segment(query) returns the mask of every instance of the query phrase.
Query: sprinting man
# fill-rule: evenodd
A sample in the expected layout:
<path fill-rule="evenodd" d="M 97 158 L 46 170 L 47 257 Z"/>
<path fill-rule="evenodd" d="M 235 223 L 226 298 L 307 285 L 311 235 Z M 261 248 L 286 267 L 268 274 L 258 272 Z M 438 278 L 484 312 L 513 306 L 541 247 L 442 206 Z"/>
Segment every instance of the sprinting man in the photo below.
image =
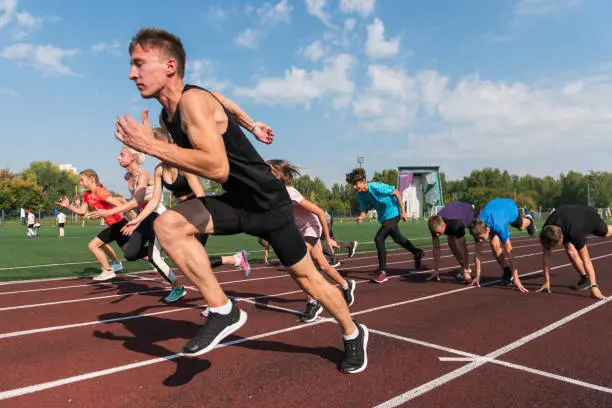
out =
<path fill-rule="evenodd" d="M 520 231 L 528 230 L 529 235 L 534 235 L 536 231 L 533 218 L 528 215 L 524 217 L 520 215 L 519 210 L 515 202 L 509 198 L 495 198 L 487 203 L 478 217 L 468 226 L 471 234 L 476 241 L 475 246 L 475 262 L 476 276 L 471 283 L 480 287 L 482 248 L 482 242 L 489 240 L 492 252 L 498 263 L 503 270 L 503 274 L 500 284 L 506 286 L 514 285 L 522 292 L 529 292 L 521 283 L 519 276 L 518 267 L 514 261 L 509 226 L 510 225 Z M 505 250 L 507 258 L 502 254 Z"/>
<path fill-rule="evenodd" d="M 589 289 L 593 298 L 604 299 L 596 281 L 595 272 L 586 243 L 586 235 L 591 234 L 601 237 L 612 237 L 612 227 L 607 225 L 594 208 L 588 206 L 574 205 L 563 205 L 558 208 L 547 219 L 540 233 L 540 241 L 543 247 L 543 267 L 545 278 L 545 282 L 537 292 L 550 292 L 550 273 L 551 253 L 553 249 L 563 246 L 571 262 L 580 276 L 579 282 L 571 287 L 575 290 L 584 290 Z"/>
<path fill-rule="evenodd" d="M 121 247 L 125 246 L 129 238 L 121 234 L 121 229 L 127 222 L 122 214 L 115 214 L 103 218 L 107 227 L 88 243 L 88 248 L 100 263 L 103 271 L 92 279 L 100 282 L 112 279 L 116 277 L 115 272 L 122 270 L 122 266 L 115 253 L 108 244 L 114 241 Z M 103 210 L 111 209 L 122 205 L 122 201 L 113 196 L 104 188 L 100 182 L 98 174 L 94 170 L 88 169 L 79 173 L 79 180 L 82 187 L 86 190 L 83 194 L 80 207 L 76 207 L 70 204 L 70 200 L 65 196 L 60 199 L 57 204 L 80 216 L 87 216 L 89 208 L 93 211 L 102 209 Z M 107 255 L 112 259 L 112 263 L 108 262 Z"/>
<path fill-rule="evenodd" d="M 184 172 L 162 162 L 155 167 L 154 174 L 153 191 L 150 199 L 137 217 L 129 222 L 123 230 L 125 234 L 130 235 L 137 230 L 140 224 L 150 216 L 161 203 L 163 189 L 164 187 L 170 191 L 179 203 L 196 198 L 200 198 L 205 196 L 204 190 L 197 176 Z M 242 250 L 231 256 L 209 256 L 212 269 L 222 265 L 232 265 L 240 268 L 246 278 L 250 275 L 251 269 L 248 259 L 248 251 Z M 160 128 L 154 128 L 154 137 L 159 140 L 171 143 L 171 137 L 167 132 Z M 198 233 L 197 238 L 204 247 L 206 244 L 208 235 Z M 176 279 L 170 271 L 172 275 L 167 277 L 167 280 L 172 281 Z"/>
<path fill-rule="evenodd" d="M 228 299 L 213 274 L 205 249 L 194 236 L 199 233 L 226 235 L 244 233 L 266 239 L 299 286 L 322 304 L 339 323 L 345 342 L 345 356 L 338 366 L 344 373 L 359 373 L 367 367 L 367 353 L 368 331 L 366 327 L 353 321 L 341 292 L 325 280 L 317 271 L 294 221 L 291 201 L 284 185 L 274 177 L 270 169 L 240 129 L 240 125 L 251 132 L 261 141 L 271 144 L 274 134 L 265 124 L 254 121 L 233 102 L 217 93 L 183 83 L 186 56 L 181 40 L 167 31 L 147 27 L 139 31 L 130 43 L 131 70 L 128 77 L 134 81 L 143 98 L 156 98 L 163 107 L 159 121 L 171 134 L 176 145 L 169 145 L 154 138 L 147 111 L 143 112 L 143 124 L 128 115 L 118 117 L 114 135 L 126 144 L 183 170 L 220 183 L 225 191 L 223 195 L 182 202 L 159 217 L 155 224 L 157 236 L 174 263 L 193 281 L 210 306 L 210 313 L 196 336 L 183 347 L 183 353 L 188 356 L 199 355 L 210 351 L 223 339 L 243 326 L 247 315 Z"/>
<path fill-rule="evenodd" d="M 462 268 L 462 273 L 458 274 L 465 282 L 472 282 L 469 258 L 469 253 L 465 236 L 465 228 L 473 222 L 475 218 L 475 212 L 472 204 L 457 201 L 453 201 L 445 206 L 435 215 L 428 220 L 428 226 L 432 235 L 434 272 L 431 278 L 439 281 L 440 239 L 440 235 L 446 235 L 449 247 L 452 253 Z"/>
<path fill-rule="evenodd" d="M 326 222 L 329 232 L 330 237 L 337 243 L 340 249 L 347 248 L 349 258 L 353 257 L 355 253 L 358 246 L 358 242 L 352 239 L 347 246 L 346 241 L 337 240 L 333 232 L 333 217 L 325 210 L 325 218 Z M 328 257 L 329 259 L 330 266 L 334 268 L 338 268 L 341 264 L 339 260 L 336 258 L 336 254 L 332 248 L 331 249 L 325 237 L 326 236 L 321 236 L 321 242 L 324 255 Z"/>
<path fill-rule="evenodd" d="M 64 233 L 66 218 L 66 216 L 62 210 L 59 210 L 56 218 L 56 222 L 59 228 L 59 238 L 63 238 L 64 237 Z"/>
<path fill-rule="evenodd" d="M 351 184 L 357 193 L 361 213 L 356 220 L 359 225 L 366 216 L 366 211 L 372 207 L 376 210 L 381 226 L 374 238 L 378 256 L 379 270 L 373 281 L 377 283 L 383 283 L 387 281 L 386 264 L 387 253 L 385 243 L 385 239 L 389 236 L 399 245 L 413 254 L 415 269 L 420 269 L 424 251 L 416 247 L 406 238 L 401 233 L 398 226 L 399 220 L 407 221 L 409 217 L 405 212 L 399 192 L 395 187 L 379 182 L 367 182 L 365 170 L 361 168 L 356 168 L 346 176 L 347 183 Z"/>
<path fill-rule="evenodd" d="M 313 260 L 325 274 L 339 285 L 347 305 L 351 306 L 354 302 L 355 280 L 345 280 L 334 267 L 330 265 L 324 255 L 320 237 L 324 236 L 331 250 L 339 247 L 335 240 L 331 238 L 325 217 L 325 213 L 320 207 L 306 199 L 301 194 L 292 184 L 294 178 L 300 175 L 299 169 L 285 160 L 270 160 L 266 162 L 271 166 L 274 175 L 284 183 L 291 199 L 292 203 L 295 222 L 305 242 L 309 253 Z M 303 323 L 314 321 L 322 312 L 324 307 L 316 300 L 309 296 L 306 310 L 300 318 Z"/>

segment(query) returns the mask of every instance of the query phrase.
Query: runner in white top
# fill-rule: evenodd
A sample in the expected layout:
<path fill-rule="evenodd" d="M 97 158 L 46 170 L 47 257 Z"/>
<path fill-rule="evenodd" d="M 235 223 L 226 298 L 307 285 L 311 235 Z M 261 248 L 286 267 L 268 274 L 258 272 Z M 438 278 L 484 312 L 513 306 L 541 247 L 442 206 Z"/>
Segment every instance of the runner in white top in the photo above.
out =
<path fill-rule="evenodd" d="M 56 218 L 56 222 L 59 228 L 59 236 L 60 238 L 64 237 L 64 231 L 66 219 L 66 215 L 64 214 L 62 210 L 60 210 Z"/>
<path fill-rule="evenodd" d="M 324 255 L 320 238 L 324 236 L 330 248 L 339 248 L 337 243 L 330 236 L 325 216 L 325 212 L 315 204 L 305 199 L 300 192 L 291 185 L 294 178 L 300 175 L 298 168 L 283 160 L 270 160 L 266 162 L 271 168 L 274 175 L 285 184 L 292 203 L 295 223 L 306 243 L 311 258 L 327 276 L 340 285 L 345 301 L 349 307 L 354 303 L 355 280 L 346 281 L 329 263 Z M 303 322 L 313 322 L 323 310 L 322 305 L 309 296 L 308 304 L 305 313 L 299 318 Z"/>
<path fill-rule="evenodd" d="M 27 231 L 27 236 L 29 237 L 33 237 L 35 236 L 34 229 L 35 217 L 34 213 L 30 210 L 27 210 L 27 214 L 26 219 L 27 219 L 26 223 Z"/>

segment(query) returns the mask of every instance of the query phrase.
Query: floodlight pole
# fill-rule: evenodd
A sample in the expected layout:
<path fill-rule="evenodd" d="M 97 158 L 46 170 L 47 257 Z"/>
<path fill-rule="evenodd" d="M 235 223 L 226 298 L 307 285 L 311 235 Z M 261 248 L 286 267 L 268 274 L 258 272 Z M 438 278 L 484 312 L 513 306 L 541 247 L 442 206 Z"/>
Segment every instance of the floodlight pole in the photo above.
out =
<path fill-rule="evenodd" d="M 357 162 L 359 166 L 359 168 L 362 168 L 362 166 L 365 160 L 365 157 L 363 156 L 357 156 Z"/>

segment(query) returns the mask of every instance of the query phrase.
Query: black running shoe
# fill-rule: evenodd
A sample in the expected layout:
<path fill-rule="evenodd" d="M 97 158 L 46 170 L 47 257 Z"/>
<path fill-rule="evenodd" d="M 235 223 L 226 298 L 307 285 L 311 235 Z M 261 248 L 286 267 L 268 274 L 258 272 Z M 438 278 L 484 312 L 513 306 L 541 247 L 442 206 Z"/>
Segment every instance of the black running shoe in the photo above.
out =
<path fill-rule="evenodd" d="M 346 289 L 342 289 L 342 292 L 347 305 L 347 306 L 351 306 L 354 302 L 354 293 L 356 284 L 354 280 L 347 280 L 348 288 Z"/>
<path fill-rule="evenodd" d="M 590 282 L 587 275 L 583 276 L 582 276 L 577 284 L 571 286 L 571 289 L 576 290 L 585 290 L 590 288 L 591 287 Z"/>
<path fill-rule="evenodd" d="M 188 356 L 197 356 L 205 353 L 213 349 L 220 342 L 225 338 L 236 331 L 243 326 L 247 319 L 247 314 L 241 310 L 233 303 L 231 313 L 224 315 L 212 312 L 209 312 L 205 322 L 198 331 L 197 335 L 184 346 L 181 353 Z"/>
<path fill-rule="evenodd" d="M 504 270 L 504 272 L 499 284 L 502 286 L 511 286 L 512 284 L 513 279 L 513 275 L 512 271 L 508 268 L 507 270 Z"/>
<path fill-rule="evenodd" d="M 530 224 L 528 225 L 526 229 L 529 235 L 532 236 L 536 234 L 537 230 L 534 219 L 533 219 L 532 215 L 527 215 L 524 217 L 530 220 Z"/>
<path fill-rule="evenodd" d="M 300 318 L 300 322 L 306 323 L 314 321 L 323 311 L 323 306 L 318 302 L 316 301 L 312 303 L 308 302 L 306 310 Z"/>
<path fill-rule="evenodd" d="M 349 258 L 353 257 L 355 253 L 358 246 L 358 242 L 354 240 L 350 242 L 348 250 L 349 250 L 348 255 Z"/>
<path fill-rule="evenodd" d="M 366 369 L 368 360 L 367 359 L 367 345 L 369 337 L 369 332 L 366 326 L 358 324 L 355 320 L 353 320 L 359 331 L 357 338 L 350 340 L 344 340 L 345 350 L 345 357 L 339 365 L 339 369 L 344 373 L 348 373 L 352 374 L 361 372 Z"/>
<path fill-rule="evenodd" d="M 422 263 L 422 259 L 424 255 L 424 251 L 421 249 L 419 249 L 417 253 L 414 254 L 414 261 L 415 269 L 421 269 Z"/>
<path fill-rule="evenodd" d="M 338 260 L 334 259 L 335 260 L 330 260 L 329 263 L 332 268 L 338 268 L 341 264 L 342 263 Z"/>

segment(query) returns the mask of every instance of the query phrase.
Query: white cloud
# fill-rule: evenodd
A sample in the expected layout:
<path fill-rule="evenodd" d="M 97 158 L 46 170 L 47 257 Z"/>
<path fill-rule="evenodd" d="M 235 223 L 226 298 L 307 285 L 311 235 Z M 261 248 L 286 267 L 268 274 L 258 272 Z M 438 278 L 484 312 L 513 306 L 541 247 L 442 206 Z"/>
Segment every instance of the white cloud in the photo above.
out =
<path fill-rule="evenodd" d="M 0 29 L 8 25 L 11 21 L 16 8 L 17 2 L 16 0 L 0 0 Z"/>
<path fill-rule="evenodd" d="M 216 69 L 212 62 L 207 60 L 192 60 L 187 63 L 186 71 L 187 83 L 201 86 L 212 91 L 212 90 L 223 91 L 229 84 L 216 78 Z"/>
<path fill-rule="evenodd" d="M 92 46 L 91 49 L 94 52 L 106 52 L 113 55 L 118 56 L 122 55 L 120 50 L 121 46 L 119 40 L 114 40 L 110 43 L 101 42 Z"/>
<path fill-rule="evenodd" d="M 373 12 L 375 5 L 375 0 L 340 0 L 340 8 L 342 12 L 349 14 L 354 13 L 359 14 L 364 17 L 368 16 Z"/>
<path fill-rule="evenodd" d="M 254 18 L 259 22 L 258 28 L 248 28 L 239 33 L 234 42 L 239 46 L 251 49 L 256 49 L 261 41 L 266 37 L 273 26 L 282 22 L 289 23 L 291 14 L 293 7 L 289 5 L 287 0 L 281 0 L 276 4 L 266 3 L 259 7 L 247 6 L 244 11 L 248 14 L 254 14 L 258 17 Z"/>
<path fill-rule="evenodd" d="M 386 58 L 394 56 L 399 53 L 400 42 L 400 38 L 396 37 L 386 40 L 384 36 L 385 29 L 383 23 L 380 19 L 375 18 L 374 22 L 367 27 L 368 36 L 365 45 L 367 55 L 371 58 Z"/>
<path fill-rule="evenodd" d="M 69 67 L 64 64 L 64 59 L 77 55 L 81 52 L 76 49 L 63 49 L 50 45 L 37 45 L 26 43 L 18 43 L 6 47 L 0 54 L 0 58 L 13 60 L 19 63 L 31 66 L 42 73 L 48 75 L 76 75 Z"/>
<path fill-rule="evenodd" d="M 0 95 L 12 96 L 15 97 L 19 95 L 16 91 L 7 88 L 1 87 L 0 88 Z"/>
<path fill-rule="evenodd" d="M 306 2 L 308 13 L 318 18 L 325 24 L 329 26 L 333 26 L 330 21 L 330 17 L 324 10 L 328 0 L 305 0 Z"/>
<path fill-rule="evenodd" d="M 514 6 L 514 14 L 518 16 L 539 15 L 548 14 L 564 10 L 577 8 L 586 2 L 586 0 L 518 0 Z"/>
<path fill-rule="evenodd" d="M 353 31 L 356 25 L 356 20 L 352 18 L 348 19 L 347 19 L 344 24 L 344 30 L 348 32 L 349 32 Z"/>
<path fill-rule="evenodd" d="M 205 19 L 212 22 L 218 23 L 222 23 L 228 21 L 229 13 L 224 9 L 218 6 L 212 6 L 208 8 L 205 14 Z"/>
<path fill-rule="evenodd" d="M 327 60 L 324 67 L 320 70 L 309 71 L 294 67 L 285 73 L 284 77 L 276 78 L 266 78 L 260 79 L 257 85 L 252 89 L 240 88 L 236 89 L 235 94 L 247 96 L 261 103 L 271 105 L 302 105 L 308 107 L 312 101 L 329 96 L 336 98 L 351 95 L 354 90 L 354 84 L 350 76 L 351 71 L 356 64 L 355 58 L 347 54 L 339 54 Z M 334 107 L 348 106 L 346 100 L 341 98 L 331 101 Z"/>
<path fill-rule="evenodd" d="M 612 126 L 612 101 L 608 96 L 612 91 L 612 76 L 601 76 L 561 82 L 553 80 L 537 83 L 490 81 L 475 75 L 462 77 L 454 84 L 445 76 L 434 70 L 420 71 L 409 75 L 403 68 L 373 65 L 368 68 L 369 85 L 365 90 L 354 93 L 360 96 L 352 103 L 353 114 L 361 121 L 359 128 L 370 134 L 411 132 L 412 136 L 404 138 L 408 150 L 395 153 L 398 158 L 404 155 L 444 165 L 447 172 L 466 174 L 471 168 L 488 166 L 504 168 L 516 172 L 528 167 L 535 174 L 554 174 L 574 168 L 586 169 L 607 165 L 608 160 L 603 153 L 612 148 L 609 130 Z M 525 167 L 525 160 L 530 160 L 530 165 Z M 478 158 L 476 163 L 470 157 Z"/>
<path fill-rule="evenodd" d="M 308 45 L 305 49 L 303 53 L 304 57 L 314 62 L 318 61 L 326 55 L 327 49 L 325 45 L 320 41 L 315 41 Z"/>
<path fill-rule="evenodd" d="M 239 33 L 235 39 L 236 45 L 246 48 L 253 49 L 257 48 L 262 37 L 261 31 L 255 29 L 247 28 L 247 29 Z"/>

